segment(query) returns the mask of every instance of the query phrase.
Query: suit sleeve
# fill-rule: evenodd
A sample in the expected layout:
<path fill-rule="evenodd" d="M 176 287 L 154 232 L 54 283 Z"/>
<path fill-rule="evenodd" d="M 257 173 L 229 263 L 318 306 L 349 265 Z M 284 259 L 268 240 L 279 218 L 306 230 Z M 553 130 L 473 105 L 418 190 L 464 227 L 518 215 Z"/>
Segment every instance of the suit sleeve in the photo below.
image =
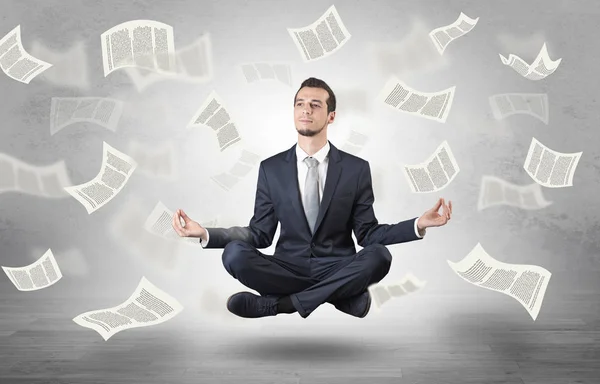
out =
<path fill-rule="evenodd" d="M 372 180 L 369 162 L 364 162 L 359 173 L 357 189 L 357 197 L 353 209 L 352 217 L 353 223 L 353 230 L 358 243 L 362 247 L 374 244 L 389 245 L 423 239 L 415 234 L 415 222 L 417 218 L 402 221 L 396 224 L 379 224 L 373 210 L 374 196 L 372 186 Z"/>
<path fill-rule="evenodd" d="M 276 216 L 273 203 L 271 198 L 263 163 L 260 163 L 259 171 L 253 217 L 251 219 L 249 225 L 244 227 L 238 226 L 227 228 L 209 228 L 210 232 L 210 237 L 205 248 L 223 248 L 230 242 L 236 240 L 241 240 L 259 249 L 269 247 L 272 243 L 277 228 L 278 220 Z"/>

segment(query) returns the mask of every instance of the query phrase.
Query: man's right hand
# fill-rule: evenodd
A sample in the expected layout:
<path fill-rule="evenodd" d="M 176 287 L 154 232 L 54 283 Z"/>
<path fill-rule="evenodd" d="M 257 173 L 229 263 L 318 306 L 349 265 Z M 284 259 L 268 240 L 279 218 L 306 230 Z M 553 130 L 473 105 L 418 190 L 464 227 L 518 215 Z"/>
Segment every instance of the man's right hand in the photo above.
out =
<path fill-rule="evenodd" d="M 177 234 L 181 237 L 194 237 L 202 239 L 205 242 L 207 238 L 207 232 L 205 228 L 201 226 L 198 222 L 194 221 L 187 216 L 183 210 L 179 209 L 173 215 L 172 225 Z M 185 225 L 181 226 L 181 219 L 183 219 Z"/>

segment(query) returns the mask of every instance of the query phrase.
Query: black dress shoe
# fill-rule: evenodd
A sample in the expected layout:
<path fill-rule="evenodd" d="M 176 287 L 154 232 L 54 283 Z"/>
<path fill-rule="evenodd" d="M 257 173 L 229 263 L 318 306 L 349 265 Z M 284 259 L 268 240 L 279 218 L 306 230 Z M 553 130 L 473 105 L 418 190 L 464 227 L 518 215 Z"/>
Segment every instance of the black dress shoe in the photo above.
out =
<path fill-rule="evenodd" d="M 274 296 L 261 296 L 248 292 L 239 292 L 229 297 L 227 301 L 227 309 L 232 313 L 238 316 L 246 318 L 257 318 L 277 315 L 277 302 L 278 298 Z"/>
<path fill-rule="evenodd" d="M 361 294 L 350 298 L 338 301 L 333 303 L 336 308 L 341 311 L 350 315 L 360 318 L 364 318 L 368 313 L 370 309 L 371 305 L 371 298 L 369 293 L 370 292 L 366 291 Z"/>

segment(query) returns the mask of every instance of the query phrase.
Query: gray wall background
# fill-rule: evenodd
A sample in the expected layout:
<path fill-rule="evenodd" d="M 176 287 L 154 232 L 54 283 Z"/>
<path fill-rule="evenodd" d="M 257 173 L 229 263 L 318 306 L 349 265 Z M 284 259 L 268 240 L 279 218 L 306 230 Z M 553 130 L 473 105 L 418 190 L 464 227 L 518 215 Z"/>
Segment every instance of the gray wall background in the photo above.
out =
<path fill-rule="evenodd" d="M 599 3 L 592 1 L 379 1 L 297 2 L 263 1 L 226 2 L 208 1 L 123 1 L 4 1 L 0 25 L 1 36 L 20 24 L 23 44 L 27 51 L 35 40 L 54 51 L 63 51 L 82 41 L 85 45 L 91 89 L 85 91 L 53 85 L 38 77 L 26 85 L 1 75 L 1 104 L 0 152 L 39 167 L 64 159 L 74 186 L 96 177 L 102 161 L 102 141 L 124 152 L 132 139 L 152 147 L 172 139 L 178 146 L 179 180 L 167 184 L 134 172 L 125 189 L 105 206 L 89 216 L 82 205 L 71 197 L 53 200 L 16 192 L 0 193 L 0 265 L 13 267 L 30 264 L 50 247 L 60 264 L 69 249 L 79 248 L 88 267 L 88 275 L 69 274 L 66 260 L 63 280 L 46 290 L 19 294 L 5 275 L 0 276 L 0 293 L 47 297 L 109 297 L 114 306 L 129 296 L 143 275 L 185 304 L 195 303 L 209 290 L 225 296 L 243 288 L 221 266 L 220 251 L 186 247 L 167 255 L 136 256 L 136 250 L 115 240 L 110 233 L 112 220 L 131 204 L 138 203 L 149 214 L 159 199 L 171 209 L 182 208 L 196 221 L 210 220 L 219 214 L 222 226 L 246 225 L 252 216 L 257 168 L 228 194 L 222 191 L 208 177 L 229 168 L 236 160 L 242 147 L 252 149 L 265 158 L 292 146 L 296 140 L 291 100 L 301 81 L 310 76 L 322 78 L 338 93 L 338 119 L 330 128 L 330 140 L 340 148 L 353 128 L 368 132 L 370 140 L 359 155 L 370 161 L 373 169 L 376 199 L 375 208 L 380 223 L 393 223 L 420 215 L 441 196 L 454 202 L 454 217 L 446 227 L 430 229 L 424 241 L 390 246 L 395 259 L 386 281 L 392 282 L 410 271 L 428 282 L 424 294 L 460 293 L 482 295 L 488 300 L 507 300 L 492 292 L 481 293 L 452 273 L 445 260 L 460 261 L 479 241 L 491 256 L 503 262 L 541 265 L 553 273 L 546 295 L 546 303 L 568 292 L 600 290 L 597 276 L 600 242 L 597 237 L 599 205 L 597 194 L 600 171 L 597 88 Z M 118 71 L 103 77 L 99 34 L 120 23 L 138 19 L 158 20 L 174 27 L 176 48 L 189 44 L 206 32 L 211 34 L 215 73 L 213 80 L 205 84 L 163 81 L 140 93 L 125 73 Z M 368 51 L 372 43 L 401 41 L 416 19 L 431 29 L 452 23 L 461 12 L 481 19 L 472 32 L 450 44 L 443 57 L 448 63 L 437 71 L 408 73 L 400 78 L 416 89 L 430 92 L 456 85 L 454 104 L 445 125 L 393 112 L 373 101 L 392 72 L 379 67 Z M 538 211 L 526 211 L 502 205 L 477 212 L 477 201 L 482 175 L 493 175 L 522 186 L 533 182 L 522 167 L 533 136 L 557 152 L 583 152 L 571 188 L 542 189 L 551 206 Z M 125 100 L 125 110 L 115 133 L 93 124 L 76 123 L 50 136 L 50 98 L 61 96 L 106 96 Z M 333 3 L 353 37 L 338 53 L 316 62 L 304 64 L 286 29 L 306 26 L 316 20 Z M 398 164 L 423 162 L 444 139 L 448 141 L 462 171 L 449 187 L 438 194 L 412 194 Z M 238 123 L 243 142 L 221 153 L 214 135 L 208 129 L 187 131 L 186 124 L 212 90 L 217 91 Z M 502 121 L 492 120 L 488 96 L 508 92 L 548 93 L 551 117 L 548 126 L 530 116 L 514 116 Z M 501 63 L 498 54 L 514 53 L 531 62 L 545 41 L 551 58 L 563 58 L 555 74 L 537 83 L 525 79 Z M 293 88 L 275 82 L 246 84 L 238 64 L 257 61 L 286 61 L 292 65 Z M 366 112 L 344 106 L 343 90 L 356 88 L 368 93 Z M 520 43 L 512 48 L 501 42 L 508 34 Z M 168 269 L 165 258 L 174 262 Z"/>

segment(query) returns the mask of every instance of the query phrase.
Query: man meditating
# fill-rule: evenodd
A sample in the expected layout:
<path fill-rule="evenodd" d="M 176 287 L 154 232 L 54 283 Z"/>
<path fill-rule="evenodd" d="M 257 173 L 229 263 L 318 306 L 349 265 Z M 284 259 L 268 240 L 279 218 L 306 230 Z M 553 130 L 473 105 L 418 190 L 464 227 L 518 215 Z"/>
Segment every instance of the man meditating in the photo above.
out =
<path fill-rule="evenodd" d="M 256 318 L 296 312 L 305 319 L 321 304 L 328 302 L 344 313 L 361 318 L 366 317 L 372 302 L 367 287 L 382 280 L 390 270 L 392 257 L 386 246 L 422 239 L 427 228 L 443 226 L 451 219 L 452 203 L 440 198 L 433 207 L 420 216 L 394 224 L 379 224 L 373 209 L 374 198 L 370 167 L 367 161 L 338 149 L 326 139 L 328 126 L 334 122 L 336 105 L 335 95 L 328 85 L 320 79 L 310 78 L 302 83 L 294 99 L 294 122 L 299 137 L 296 145 L 260 162 L 254 212 L 248 226 L 224 228 L 204 228 L 179 209 L 173 214 L 173 227 L 180 237 L 198 237 L 203 248 L 223 248 L 222 261 L 228 273 L 249 288 L 259 293 L 239 292 L 229 297 L 226 308 L 235 315 L 247 318 Z M 259 252 L 272 244 L 278 223 L 282 224 L 273 257 Z M 351 235 L 352 230 L 362 250 L 357 252 Z"/>

